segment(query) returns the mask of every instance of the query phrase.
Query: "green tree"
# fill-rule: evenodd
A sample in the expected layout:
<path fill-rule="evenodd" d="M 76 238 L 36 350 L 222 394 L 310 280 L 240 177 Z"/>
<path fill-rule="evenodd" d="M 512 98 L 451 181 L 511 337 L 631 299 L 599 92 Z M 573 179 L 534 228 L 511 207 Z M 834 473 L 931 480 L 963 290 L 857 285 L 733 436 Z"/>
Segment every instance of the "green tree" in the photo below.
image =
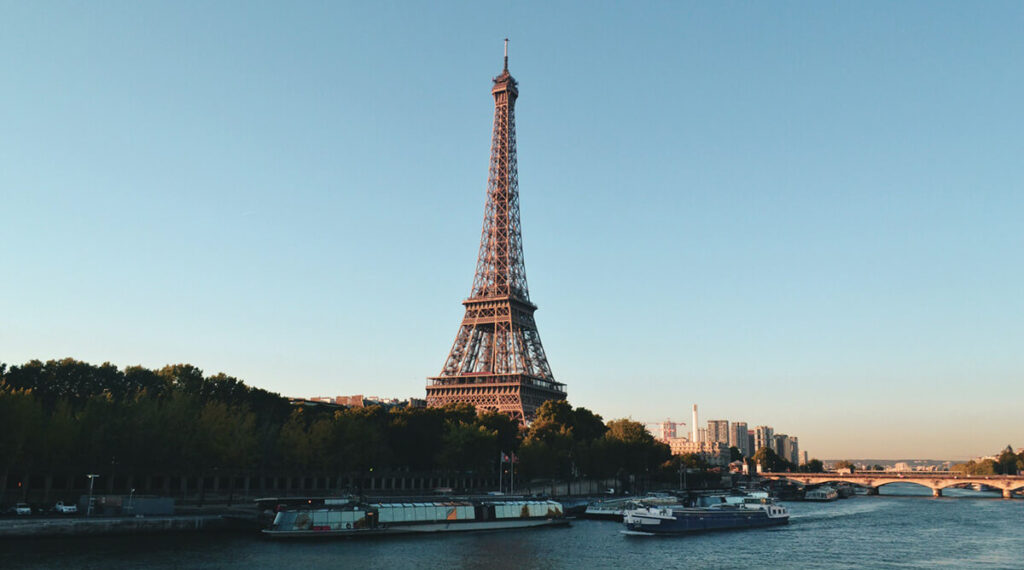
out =
<path fill-rule="evenodd" d="M 84 460 L 83 465 L 87 470 L 100 474 L 107 480 L 124 467 L 118 463 L 124 460 L 127 450 L 125 445 L 129 432 L 123 408 L 113 398 L 109 393 L 91 396 L 77 415 L 79 426 L 81 432 L 80 447 Z"/>
<path fill-rule="evenodd" d="M 834 467 L 836 470 L 845 469 L 849 469 L 851 473 L 855 471 L 855 465 L 851 461 L 847 460 L 841 460 L 837 461 Z"/>
<path fill-rule="evenodd" d="M 744 457 L 740 450 L 735 446 L 730 446 L 729 450 L 730 458 L 730 462 L 742 460 Z"/>
<path fill-rule="evenodd" d="M 338 439 L 341 450 L 341 454 L 346 470 L 351 471 L 369 473 L 373 470 L 391 467 L 394 455 L 387 439 L 386 429 L 388 418 L 387 413 L 381 406 L 371 406 L 366 408 L 356 408 L 337 413 L 335 417 L 339 435 Z"/>
<path fill-rule="evenodd" d="M 605 452 L 603 442 L 608 429 L 600 416 L 585 408 L 574 408 L 564 400 L 551 400 L 543 403 L 538 409 L 534 420 L 523 436 L 520 456 L 522 460 L 521 470 L 524 477 L 549 477 L 566 479 L 585 475 L 595 477 L 606 476 L 610 469 L 604 463 Z"/>
<path fill-rule="evenodd" d="M 752 458 L 756 464 L 760 466 L 763 471 L 771 472 L 775 472 L 779 459 L 778 455 L 770 447 L 764 446 L 756 451 Z"/>
<path fill-rule="evenodd" d="M 608 429 L 601 441 L 606 468 L 615 469 L 617 473 L 649 476 L 671 457 L 669 448 L 666 444 L 656 441 L 641 423 L 626 419 L 608 421 Z"/>
<path fill-rule="evenodd" d="M 591 442 L 603 437 L 608 430 L 608 426 L 603 422 L 602 417 L 583 407 L 577 407 L 573 412 L 572 426 L 574 437 L 577 441 L 584 442 Z"/>
<path fill-rule="evenodd" d="M 476 423 L 491 431 L 496 433 L 495 443 L 498 452 L 510 452 L 518 450 L 521 443 L 521 431 L 518 423 L 507 414 L 493 411 L 483 411 L 477 416 Z M 498 453 L 494 453 L 495 459 L 497 460 Z"/>
<path fill-rule="evenodd" d="M 338 452 L 338 432 L 333 416 L 321 414 L 311 420 L 306 431 L 306 435 L 309 441 L 309 448 L 311 452 L 308 464 L 313 471 L 339 471 L 343 464 L 343 459 Z"/>
<path fill-rule="evenodd" d="M 535 410 L 534 423 L 542 424 L 551 423 L 559 425 L 572 427 L 574 423 L 574 415 L 572 407 L 566 400 L 547 400 Z"/>
<path fill-rule="evenodd" d="M 519 452 L 521 476 L 525 479 L 543 477 L 565 479 L 572 476 L 572 453 L 575 443 L 570 427 L 550 422 L 539 425 L 534 424 L 525 438 Z"/>
<path fill-rule="evenodd" d="M 1018 474 L 1020 468 L 1019 463 L 1020 458 L 1013 452 L 1012 446 L 1008 445 L 999 455 L 996 460 L 998 470 L 1001 474 L 1014 475 Z"/>
<path fill-rule="evenodd" d="M 43 420 L 42 406 L 34 399 L 31 389 L 15 389 L 0 381 L 0 479 L 1 489 L 6 489 L 7 478 L 12 472 L 22 471 L 14 474 L 19 477 L 27 473 L 37 458 L 35 441 L 35 436 L 40 430 Z"/>
<path fill-rule="evenodd" d="M 161 392 L 159 387 L 141 388 L 124 409 L 127 423 L 132 426 L 125 438 L 126 454 L 124 459 L 130 472 L 135 474 L 154 473 L 163 473 L 180 471 L 184 460 L 182 456 L 184 451 L 177 438 L 189 435 L 175 432 L 169 427 L 167 410 L 170 394 L 165 400 L 158 396 Z M 190 430 L 191 413 L 180 421 L 186 428 Z"/>
<path fill-rule="evenodd" d="M 204 379 L 202 370 L 190 364 L 166 365 L 155 374 L 175 388 L 189 395 L 196 396 L 203 396 L 203 391 Z"/>
<path fill-rule="evenodd" d="M 677 469 L 679 464 L 688 469 L 694 469 L 705 470 L 709 467 L 709 463 L 707 461 L 701 454 L 691 453 L 686 453 L 673 457 L 673 464 Z"/>
<path fill-rule="evenodd" d="M 307 432 L 307 423 L 303 408 L 296 408 L 279 431 L 279 443 L 281 454 L 285 464 L 304 471 L 308 469 L 315 451 L 312 447 Z"/>
<path fill-rule="evenodd" d="M 164 394 L 168 386 L 166 381 L 155 372 L 141 366 L 127 366 L 124 371 L 124 382 L 129 388 L 129 393 L 144 393 L 151 397 L 157 398 Z"/>
<path fill-rule="evenodd" d="M 970 473 L 974 475 L 993 475 L 998 474 L 998 463 L 991 459 L 985 459 L 976 463 Z"/>
<path fill-rule="evenodd" d="M 445 432 L 446 414 L 444 409 L 440 408 L 412 409 L 408 407 L 388 411 L 387 438 L 398 462 L 409 469 L 422 471 L 433 470 Z"/>
<path fill-rule="evenodd" d="M 630 444 L 649 444 L 655 441 L 652 435 L 648 432 L 643 424 L 632 420 L 624 419 L 619 419 L 608 422 L 605 437 L 611 439 Z"/>
<path fill-rule="evenodd" d="M 192 467 L 199 476 L 202 483 L 211 472 L 216 474 L 218 469 L 226 469 L 230 472 L 236 469 L 243 469 L 251 466 L 253 450 L 255 446 L 254 415 L 246 409 L 232 406 L 222 401 L 208 400 L 199 411 L 195 427 L 196 447 L 193 453 L 194 461 Z M 203 502 L 206 490 L 204 483 L 200 487 L 199 503 Z"/>
<path fill-rule="evenodd" d="M 817 459 L 811 459 L 805 464 L 800 466 L 800 471 L 810 473 L 820 473 L 824 472 L 824 467 L 822 461 Z"/>
<path fill-rule="evenodd" d="M 174 390 L 159 408 L 164 442 L 163 450 L 167 454 L 166 459 L 172 471 L 189 471 L 198 461 L 194 453 L 198 448 L 197 441 L 198 437 L 196 426 L 199 405 L 196 398 L 182 391 Z"/>
<path fill-rule="evenodd" d="M 487 471 L 492 464 L 498 452 L 496 444 L 497 438 L 497 432 L 478 424 L 460 421 L 449 421 L 442 439 L 440 451 L 438 455 L 438 463 L 441 467 L 450 471 L 473 471 L 480 472 Z"/>
<path fill-rule="evenodd" d="M 243 469 L 252 466 L 256 443 L 254 414 L 244 407 L 236 407 L 220 401 L 209 401 L 202 407 L 197 420 L 197 439 L 202 465 L 207 468 Z"/>
<path fill-rule="evenodd" d="M 52 413 L 47 416 L 43 415 L 43 426 L 42 440 L 44 444 L 40 450 L 43 455 L 43 462 L 40 466 L 48 476 L 76 474 L 80 471 L 77 464 L 77 454 L 80 437 L 79 424 L 70 405 L 66 400 L 62 399 L 57 401 L 55 408 Z"/>
<path fill-rule="evenodd" d="M 753 459 L 756 464 L 761 466 L 762 470 L 772 472 L 791 472 L 797 470 L 796 465 L 781 457 L 774 450 L 766 446 L 761 448 L 754 454 Z"/>

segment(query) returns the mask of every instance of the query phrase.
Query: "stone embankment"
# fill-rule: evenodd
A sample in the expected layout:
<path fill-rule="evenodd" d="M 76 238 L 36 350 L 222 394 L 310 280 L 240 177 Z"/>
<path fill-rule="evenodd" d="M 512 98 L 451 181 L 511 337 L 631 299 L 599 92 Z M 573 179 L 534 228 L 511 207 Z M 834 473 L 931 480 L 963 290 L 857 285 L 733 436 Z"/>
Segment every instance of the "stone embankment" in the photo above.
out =
<path fill-rule="evenodd" d="M 249 521 L 239 518 L 217 514 L 132 517 L 41 517 L 9 518 L 0 520 L 0 538 L 20 538 L 142 534 L 177 532 L 212 532 L 251 529 L 256 529 L 255 520 Z"/>

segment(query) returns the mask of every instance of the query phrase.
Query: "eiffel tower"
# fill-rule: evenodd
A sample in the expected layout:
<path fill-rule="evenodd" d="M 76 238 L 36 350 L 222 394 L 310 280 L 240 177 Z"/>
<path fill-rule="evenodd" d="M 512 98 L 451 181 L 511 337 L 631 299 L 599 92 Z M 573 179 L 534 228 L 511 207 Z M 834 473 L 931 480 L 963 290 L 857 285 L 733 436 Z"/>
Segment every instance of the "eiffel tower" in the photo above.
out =
<path fill-rule="evenodd" d="M 467 309 L 440 376 L 428 378 L 427 403 L 431 407 L 466 401 L 478 409 L 503 412 L 522 422 L 531 420 L 535 411 L 544 401 L 566 399 L 565 385 L 554 380 L 537 329 L 533 314 L 538 308 L 530 301 L 525 272 L 520 221 L 514 111 L 518 93 L 518 84 L 508 71 L 508 39 L 505 39 L 504 71 L 492 81 L 495 109 L 486 205 L 479 253 L 471 294 L 463 303 Z"/>

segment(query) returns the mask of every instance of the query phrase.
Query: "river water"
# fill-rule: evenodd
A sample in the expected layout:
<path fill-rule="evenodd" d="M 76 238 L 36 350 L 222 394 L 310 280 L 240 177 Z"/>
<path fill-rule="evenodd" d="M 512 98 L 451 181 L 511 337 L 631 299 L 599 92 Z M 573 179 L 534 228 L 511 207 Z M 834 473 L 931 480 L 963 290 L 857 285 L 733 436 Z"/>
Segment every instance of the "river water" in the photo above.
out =
<path fill-rule="evenodd" d="M 0 568 L 86 568 L 109 569 L 136 568 L 348 568 L 371 569 L 441 568 L 645 568 L 851 568 L 1024 568 L 1024 500 L 1002 500 L 997 495 L 947 489 L 948 498 L 930 498 L 930 491 L 918 486 L 893 484 L 882 488 L 882 497 L 859 497 L 828 503 L 785 502 L 792 515 L 788 526 L 744 531 L 730 531 L 680 537 L 639 537 L 622 535 L 620 523 L 581 520 L 566 528 L 353 540 L 276 542 L 245 534 L 224 534 L 29 540 L 0 542 Z"/>

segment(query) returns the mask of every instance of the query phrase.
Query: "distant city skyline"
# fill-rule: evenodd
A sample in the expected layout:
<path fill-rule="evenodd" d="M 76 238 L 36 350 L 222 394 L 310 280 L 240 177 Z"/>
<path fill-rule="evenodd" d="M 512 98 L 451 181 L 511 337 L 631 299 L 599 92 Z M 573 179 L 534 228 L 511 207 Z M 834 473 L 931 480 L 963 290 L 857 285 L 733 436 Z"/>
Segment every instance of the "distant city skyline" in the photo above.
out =
<path fill-rule="evenodd" d="M 471 287 L 485 194 L 492 114 L 491 79 L 502 70 L 502 39 L 509 36 L 509 67 L 522 87 L 516 118 L 524 258 L 538 326 L 555 380 L 567 384 L 569 401 L 606 418 L 687 419 L 695 402 L 704 418 L 735 420 L 799 436 L 799 447 L 817 458 L 965 459 L 1024 444 L 1024 315 L 1023 212 L 1024 78 L 1016 71 L 1024 51 L 1024 4 L 1008 2 L 820 5 L 815 3 L 617 5 L 521 3 L 514 5 L 213 4 L 7 4 L 0 8 L 0 54 L 7 88 L 0 91 L 0 206 L 5 214 L 0 229 L 0 363 L 72 358 L 154 368 L 183 361 L 289 396 L 362 394 L 423 398 L 426 378 L 440 371 Z"/>

